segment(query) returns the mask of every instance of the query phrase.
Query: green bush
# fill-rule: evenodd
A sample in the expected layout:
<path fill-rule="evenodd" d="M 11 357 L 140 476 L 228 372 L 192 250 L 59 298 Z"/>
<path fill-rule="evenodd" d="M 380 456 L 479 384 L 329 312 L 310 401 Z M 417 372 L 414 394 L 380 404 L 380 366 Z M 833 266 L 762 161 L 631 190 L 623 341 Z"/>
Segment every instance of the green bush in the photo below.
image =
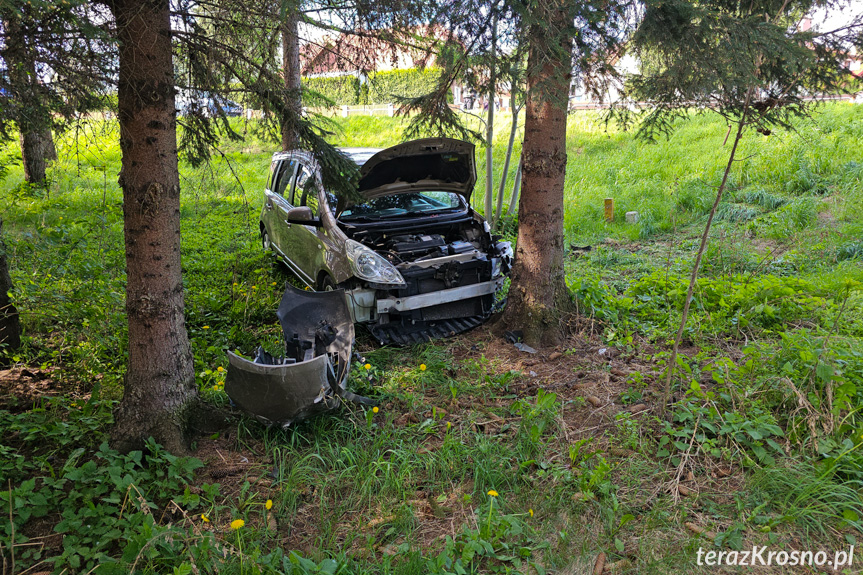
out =
<path fill-rule="evenodd" d="M 432 91 L 440 78 L 441 70 L 433 68 L 422 70 L 415 69 L 403 70 L 396 70 L 375 73 L 369 77 L 367 104 L 380 104 L 396 102 L 398 97 L 417 97 Z"/>
<path fill-rule="evenodd" d="M 360 80 L 354 76 L 339 76 L 326 78 L 303 78 L 302 83 L 305 90 L 304 97 L 304 104 L 313 106 L 324 104 L 321 100 L 325 99 L 336 105 L 357 105 L 360 101 Z"/>

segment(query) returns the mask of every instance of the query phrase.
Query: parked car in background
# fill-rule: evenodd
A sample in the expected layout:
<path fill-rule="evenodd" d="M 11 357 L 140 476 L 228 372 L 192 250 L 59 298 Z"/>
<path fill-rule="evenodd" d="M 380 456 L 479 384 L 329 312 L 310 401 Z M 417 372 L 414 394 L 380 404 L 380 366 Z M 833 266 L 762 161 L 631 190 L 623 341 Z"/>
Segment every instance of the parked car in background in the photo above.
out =
<path fill-rule="evenodd" d="M 187 98 L 178 98 L 178 106 L 180 115 L 184 116 L 193 113 L 199 112 L 206 117 L 215 117 L 219 115 L 220 109 L 226 116 L 233 117 L 240 116 L 243 112 L 243 106 L 226 98 L 219 96 L 213 96 L 211 97 Z"/>
<path fill-rule="evenodd" d="M 344 288 L 353 321 L 367 324 L 374 336 L 383 343 L 407 344 L 452 335 L 480 325 L 500 304 L 499 294 L 514 258 L 512 246 L 491 234 L 489 224 L 469 206 L 476 177 L 473 144 L 443 137 L 409 141 L 384 150 L 348 148 L 341 150 L 360 166 L 359 191 L 362 201 L 347 201 L 323 190 L 319 166 L 310 153 L 300 150 L 274 153 L 260 219 L 260 232 L 264 249 L 273 250 L 304 284 L 317 291 Z"/>

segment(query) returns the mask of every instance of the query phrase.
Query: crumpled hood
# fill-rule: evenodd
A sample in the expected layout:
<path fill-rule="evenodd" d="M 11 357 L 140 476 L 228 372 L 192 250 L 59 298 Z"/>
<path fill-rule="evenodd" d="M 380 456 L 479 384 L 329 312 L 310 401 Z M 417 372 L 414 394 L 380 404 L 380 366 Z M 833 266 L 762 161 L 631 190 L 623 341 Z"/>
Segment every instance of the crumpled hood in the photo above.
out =
<path fill-rule="evenodd" d="M 426 138 L 403 143 L 378 152 L 362 165 L 360 172 L 359 193 L 367 199 L 386 195 L 416 191 L 445 191 L 457 193 L 469 202 L 476 180 L 476 175 L 474 145 L 465 141 L 448 138 Z"/>

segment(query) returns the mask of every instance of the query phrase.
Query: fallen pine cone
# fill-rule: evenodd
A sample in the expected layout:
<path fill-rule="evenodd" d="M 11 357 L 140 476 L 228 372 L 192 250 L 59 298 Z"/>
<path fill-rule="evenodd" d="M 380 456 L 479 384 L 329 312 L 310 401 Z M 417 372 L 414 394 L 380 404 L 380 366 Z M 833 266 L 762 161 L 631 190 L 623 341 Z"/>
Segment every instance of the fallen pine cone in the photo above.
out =
<path fill-rule="evenodd" d="M 584 399 L 592 405 L 597 408 L 602 407 L 603 403 L 600 399 L 595 396 L 588 396 Z"/>
<path fill-rule="evenodd" d="M 595 562 L 593 571 L 593 575 L 601 575 L 604 571 L 606 560 L 606 555 L 604 552 L 600 552 Z"/>

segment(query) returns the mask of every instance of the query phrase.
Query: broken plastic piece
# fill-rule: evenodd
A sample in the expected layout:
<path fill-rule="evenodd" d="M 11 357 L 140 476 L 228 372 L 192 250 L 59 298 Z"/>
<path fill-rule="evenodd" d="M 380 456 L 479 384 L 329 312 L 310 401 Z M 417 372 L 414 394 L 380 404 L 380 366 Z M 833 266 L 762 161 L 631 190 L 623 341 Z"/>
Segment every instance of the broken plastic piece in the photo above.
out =
<path fill-rule="evenodd" d="M 332 410 L 339 406 L 342 399 L 373 405 L 373 400 L 346 391 L 354 333 L 353 325 L 343 290 L 324 292 L 304 291 L 288 286 L 277 311 L 285 339 L 285 356 L 277 359 L 259 347 L 251 361 L 228 351 L 229 363 L 224 390 L 238 406 L 265 423 L 284 427 L 315 414 Z"/>

